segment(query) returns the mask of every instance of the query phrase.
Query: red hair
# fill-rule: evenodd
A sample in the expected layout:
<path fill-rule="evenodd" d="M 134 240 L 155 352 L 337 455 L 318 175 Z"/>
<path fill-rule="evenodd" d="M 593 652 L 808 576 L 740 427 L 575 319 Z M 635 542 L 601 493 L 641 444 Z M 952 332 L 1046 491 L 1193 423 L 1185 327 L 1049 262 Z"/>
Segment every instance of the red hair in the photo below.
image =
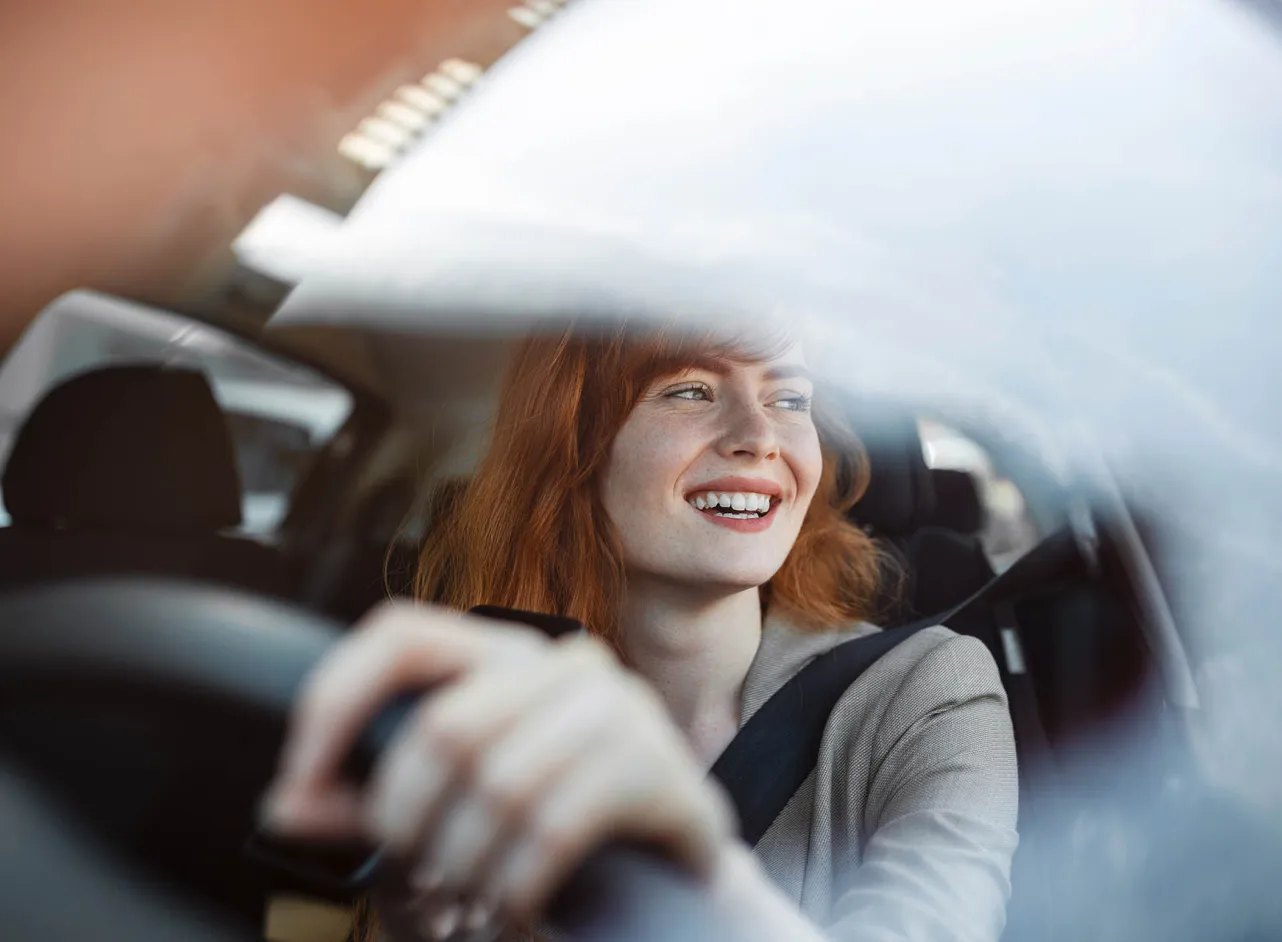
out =
<path fill-rule="evenodd" d="M 649 385 L 656 379 L 708 359 L 761 361 L 783 352 L 787 341 L 736 342 L 673 334 L 638 335 L 622 331 L 587 336 L 577 331 L 526 340 L 517 351 L 501 391 L 490 448 L 472 479 L 441 503 L 439 518 L 421 555 L 415 582 L 415 595 L 461 609 L 487 603 L 577 618 L 598 636 L 614 641 L 626 582 L 621 547 L 599 499 L 598 478 L 607 461 L 616 434 Z M 868 537 L 845 518 L 867 483 L 866 460 L 856 437 L 817 403 L 815 416 L 824 458 L 820 483 L 795 544 L 778 573 L 762 589 L 763 601 L 786 610 L 797 625 L 817 630 L 837 628 L 868 617 L 878 584 L 879 555 Z"/>

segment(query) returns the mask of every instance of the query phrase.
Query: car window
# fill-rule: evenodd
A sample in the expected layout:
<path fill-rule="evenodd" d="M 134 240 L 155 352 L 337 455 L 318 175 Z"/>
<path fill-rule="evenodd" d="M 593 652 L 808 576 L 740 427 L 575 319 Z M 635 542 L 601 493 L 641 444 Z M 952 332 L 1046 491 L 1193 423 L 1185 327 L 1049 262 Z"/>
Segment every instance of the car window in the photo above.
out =
<path fill-rule="evenodd" d="M 982 526 L 977 535 L 995 569 L 1000 572 L 1036 545 L 1040 537 L 1028 511 L 1024 496 L 1014 482 L 999 473 L 987 451 L 975 441 L 954 428 L 932 419 L 922 418 L 918 422 L 926 464 L 930 469 L 961 471 L 970 475 L 976 486 L 982 511 Z"/>
<path fill-rule="evenodd" d="M 35 320 L 0 368 L 0 467 L 7 459 L 12 443 L 27 414 L 51 388 L 75 374 L 118 363 L 151 363 L 200 369 L 208 378 L 225 415 L 235 445 L 243 492 L 242 522 L 237 533 L 266 539 L 276 530 L 286 514 L 292 491 L 324 445 L 333 437 L 354 408 L 351 392 L 306 366 L 266 353 L 243 339 L 191 319 L 90 292 L 75 292 L 56 301 Z M 8 525 L 8 516 L 0 504 L 0 523 Z"/>

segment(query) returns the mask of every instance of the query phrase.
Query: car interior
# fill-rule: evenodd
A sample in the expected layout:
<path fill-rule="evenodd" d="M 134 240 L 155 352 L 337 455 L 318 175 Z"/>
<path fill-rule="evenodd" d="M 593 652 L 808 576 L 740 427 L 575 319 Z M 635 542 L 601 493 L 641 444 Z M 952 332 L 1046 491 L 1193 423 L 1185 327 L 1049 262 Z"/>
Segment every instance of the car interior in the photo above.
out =
<path fill-rule="evenodd" d="M 340 632 L 384 598 L 410 595 L 417 549 L 431 538 L 431 496 L 466 480 L 466 464 L 485 428 L 470 397 L 384 398 L 350 383 L 351 413 L 301 466 L 273 531 L 243 533 L 245 494 L 238 448 L 260 447 L 235 436 L 236 418 L 216 396 L 217 369 L 160 357 L 107 361 L 52 379 L 13 427 L 1 483 L 9 524 L 0 530 L 1 598 L 59 589 L 65 599 L 89 577 L 108 587 L 141 577 L 301 611 Z M 1133 571 L 1139 547 L 1107 514 L 1067 514 L 1078 498 L 1050 475 L 1030 479 L 1028 456 L 1008 454 L 980 428 L 954 430 L 971 439 L 1027 498 L 1024 529 L 1037 535 L 999 569 L 985 542 L 995 510 L 984 502 L 989 482 L 970 469 L 928 466 L 920 416 L 902 403 L 852 400 L 846 412 L 866 451 L 871 480 L 850 518 L 872 536 L 886 563 L 879 621 L 886 628 L 929 619 L 980 639 L 992 650 L 1010 697 L 1022 773 L 1022 816 L 1074 792 L 1071 756 L 1121 717 L 1158 738 L 1178 726 L 1178 710 L 1163 687 L 1164 637 L 1154 626 L 1154 603 Z M 226 711 L 177 699 L 160 711 L 142 694 L 95 702 L 92 683 L 8 686 L 0 706 L 0 752 L 96 837 L 181 896 L 227 916 L 254 938 L 275 883 L 243 854 L 258 794 L 270 774 L 281 729 L 271 723 L 228 724 Z M 1024 877 L 1064 850 L 1043 833 L 1018 852 L 1008 938 L 1045 938 L 1045 883 Z M 228 335 L 226 340 L 290 362 L 281 340 Z M 269 449 L 251 460 L 267 464 L 295 459 Z M 443 410 L 438 423 L 424 421 L 425 401 Z M 1148 787 L 1157 795 L 1166 769 L 1155 768 Z M 1076 795 L 1081 814 L 1092 812 L 1089 792 Z M 21 343 L 0 371 L 22 364 Z M 491 386 L 503 358 L 496 354 L 486 375 Z M 210 607 L 193 595 L 191 619 Z M 293 365 L 324 370 L 312 356 Z M 206 810 L 197 818 L 181 812 L 194 804 Z M 336 369 L 325 380 L 343 386 Z"/>
<path fill-rule="evenodd" d="M 1231 700 L 1219 751 L 1207 750 L 1190 646 L 1275 607 L 1274 595 L 1239 590 L 1278 573 L 1267 513 L 1279 466 L 1267 397 L 1277 238 L 1262 207 L 1276 206 L 1278 0 L 1150 5 L 937 4 L 926 13 L 883 5 L 584 5 L 578 41 L 568 0 L 8 5 L 0 32 L 6 136 L 0 283 L 0 898 L 0 937 L 27 940 L 346 941 L 357 884 L 347 850 L 273 861 L 257 840 L 256 807 L 276 765 L 287 712 L 305 672 L 376 604 L 412 597 L 415 567 L 443 500 L 466 483 L 482 449 L 511 337 L 468 327 L 493 312 L 461 290 L 431 312 L 441 323 L 375 318 L 404 303 L 415 319 L 443 264 L 415 247 L 404 270 L 355 252 L 378 189 L 417 156 L 440 158 L 408 188 L 380 190 L 436 224 L 442 256 L 465 243 L 457 208 L 547 213 L 591 250 L 638 225 L 629 262 L 676 255 L 672 295 L 720 289 L 716 302 L 814 282 L 835 305 L 834 331 L 868 298 L 870 345 L 833 399 L 862 443 L 870 480 L 849 518 L 874 540 L 884 576 L 874 620 L 886 628 L 942 623 L 987 645 L 1008 696 L 1019 762 L 1021 809 L 1004 940 L 1275 939 L 1282 921 L 1280 841 L 1211 767 L 1269 720 Z M 1094 448 L 1090 426 L 1128 436 L 1162 398 L 1177 435 L 1118 443 L 1154 465 L 1197 453 L 1209 496 L 1200 519 L 1153 482 L 1051 454 L 1017 420 L 969 410 L 957 389 L 998 390 L 1043 369 L 1096 411 L 1062 449 Z M 620 883 L 597 856 L 602 883 L 574 888 L 578 940 L 727 939 L 678 880 L 638 865 Z M 877 383 L 858 375 L 894 344 L 875 328 L 903 308 L 905 330 L 926 331 L 940 367 Z M 504 249 L 467 273 L 524 268 L 503 304 L 529 312 L 529 286 L 557 267 L 495 227 Z M 1134 372 L 1134 414 L 1113 423 L 1120 387 L 1058 365 L 1059 342 L 1096 371 Z M 328 261 L 346 295 L 308 322 L 279 316 L 289 298 L 325 287 Z M 451 159 L 447 127 L 464 143 L 494 68 L 514 93 Z M 607 252 L 574 256 L 553 278 L 599 267 L 606 307 L 616 307 Z M 329 913 L 300 937 L 273 925 L 282 902 Z M 1280 808 L 1276 785 L 1246 762 L 1233 771 Z M 647 44 L 615 23 L 644 8 L 656 30 Z M 1211 574 L 1198 553 L 1175 559 L 1180 540 L 1228 560 Z M 1235 462 L 1248 470 L 1237 502 L 1220 475 Z M 1049 348 L 1039 363 L 1022 341 L 1031 323 Z M 1234 396 L 1266 420 L 1235 426 Z M 691 26 L 651 70 L 673 31 L 665 15 Z M 361 741 L 365 759 L 386 741 L 387 727 Z M 1191 348 L 1155 349 L 1188 326 Z M 639 65 L 642 83 L 604 81 Z"/>

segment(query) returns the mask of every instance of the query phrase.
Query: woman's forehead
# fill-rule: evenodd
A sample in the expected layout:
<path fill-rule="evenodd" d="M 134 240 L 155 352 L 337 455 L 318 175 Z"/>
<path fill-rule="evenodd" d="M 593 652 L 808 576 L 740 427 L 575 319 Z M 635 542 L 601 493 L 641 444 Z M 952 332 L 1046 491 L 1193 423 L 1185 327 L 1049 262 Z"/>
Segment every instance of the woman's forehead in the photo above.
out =
<path fill-rule="evenodd" d="M 771 351 L 764 356 L 754 351 L 731 350 L 710 352 L 697 355 L 682 367 L 682 371 L 702 369 L 717 373 L 747 371 L 768 378 L 778 375 L 787 376 L 808 375 L 808 366 L 803 347 L 799 342 L 789 342 L 786 346 Z"/>
<path fill-rule="evenodd" d="M 761 364 L 770 368 L 781 366 L 807 367 L 808 365 L 803 346 L 800 341 L 793 341 L 776 356 Z"/>

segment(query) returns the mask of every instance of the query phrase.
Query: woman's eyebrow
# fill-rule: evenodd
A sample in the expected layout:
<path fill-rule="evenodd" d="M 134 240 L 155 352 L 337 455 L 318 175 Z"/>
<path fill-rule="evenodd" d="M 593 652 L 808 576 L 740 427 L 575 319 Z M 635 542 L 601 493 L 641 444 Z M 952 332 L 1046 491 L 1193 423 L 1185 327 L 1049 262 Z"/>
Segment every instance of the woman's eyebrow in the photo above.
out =
<path fill-rule="evenodd" d="M 769 370 L 763 376 L 768 381 L 776 381 L 788 379 L 799 378 L 808 380 L 812 379 L 810 371 L 802 365 L 796 364 L 776 367 Z"/>

